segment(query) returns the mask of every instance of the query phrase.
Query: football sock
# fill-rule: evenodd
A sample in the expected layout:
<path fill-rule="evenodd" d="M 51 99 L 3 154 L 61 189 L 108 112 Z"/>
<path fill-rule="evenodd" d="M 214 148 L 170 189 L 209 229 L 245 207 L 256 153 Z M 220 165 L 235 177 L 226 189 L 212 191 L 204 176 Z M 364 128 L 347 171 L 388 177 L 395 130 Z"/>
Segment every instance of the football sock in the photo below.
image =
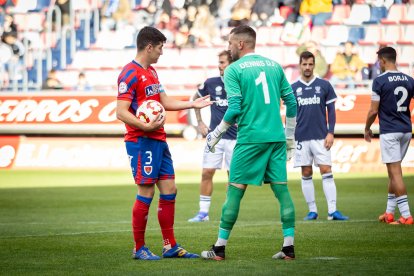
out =
<path fill-rule="evenodd" d="M 317 213 L 317 208 L 315 200 L 315 192 L 312 176 L 307 177 L 303 176 L 302 177 L 301 185 L 302 187 L 302 191 L 309 208 L 309 212 L 313 212 Z"/>
<path fill-rule="evenodd" d="M 393 214 L 395 213 L 395 209 L 397 204 L 397 200 L 396 199 L 395 194 L 391 193 L 388 193 L 387 207 L 386 210 L 387 213 L 391 213 Z"/>
<path fill-rule="evenodd" d="M 149 209 L 152 199 L 153 198 L 142 197 L 144 196 L 137 195 L 133 208 L 132 213 L 132 223 L 135 246 L 136 250 L 140 249 L 145 243 L 145 231 L 147 223 Z"/>
<path fill-rule="evenodd" d="M 274 193 L 280 204 L 280 213 L 282 225 L 283 232 L 284 236 L 287 235 L 294 237 L 295 217 L 295 210 L 293 202 L 288 189 L 287 184 L 270 184 L 271 188 Z"/>
<path fill-rule="evenodd" d="M 174 233 L 173 224 L 174 226 L 175 203 L 176 194 L 160 194 L 158 210 L 158 220 L 160 225 L 163 238 L 163 242 L 164 246 L 167 250 L 175 246 L 176 244 Z"/>
<path fill-rule="evenodd" d="M 221 239 L 228 240 L 231 231 L 237 219 L 240 207 L 240 203 L 246 190 L 244 190 L 236 187 L 232 185 L 229 185 L 226 197 L 226 200 L 222 208 L 222 212 L 218 238 Z"/>
<path fill-rule="evenodd" d="M 330 214 L 336 211 L 336 202 L 337 196 L 336 187 L 332 173 L 327 173 L 322 175 L 322 180 L 323 188 L 327 202 L 328 206 L 328 213 Z"/>
<path fill-rule="evenodd" d="M 209 212 L 209 210 L 211 203 L 211 196 L 208 196 L 200 195 L 200 200 L 199 204 L 200 208 L 200 212 L 207 213 Z"/>
<path fill-rule="evenodd" d="M 228 239 L 218 238 L 215 244 L 215 246 L 226 246 L 227 244 Z"/>
<path fill-rule="evenodd" d="M 283 247 L 288 246 L 290 246 L 294 244 L 294 239 L 293 235 L 285 235 L 285 232 L 284 234 L 284 238 Z M 293 233 L 294 231 L 294 229 L 292 228 L 289 229 L 293 229 Z"/>
<path fill-rule="evenodd" d="M 407 218 L 411 216 L 409 207 L 407 195 L 403 195 L 401 196 L 396 198 L 396 202 L 397 202 L 400 213 L 402 217 Z"/>

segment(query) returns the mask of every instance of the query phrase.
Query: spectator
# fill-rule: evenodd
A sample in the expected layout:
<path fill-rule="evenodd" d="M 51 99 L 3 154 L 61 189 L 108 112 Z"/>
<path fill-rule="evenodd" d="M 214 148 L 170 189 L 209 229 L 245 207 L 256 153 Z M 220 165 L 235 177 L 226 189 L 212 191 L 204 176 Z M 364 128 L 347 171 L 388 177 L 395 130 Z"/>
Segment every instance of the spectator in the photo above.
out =
<path fill-rule="evenodd" d="M 362 70 L 368 66 L 362 61 L 362 60 L 357 53 L 354 52 L 353 43 L 348 41 L 345 45 L 344 51 L 337 54 L 331 66 L 331 70 L 332 76 L 330 80 L 333 86 L 334 86 L 340 82 L 345 82 L 348 86 L 348 88 L 355 88 L 355 81 L 359 81 L 362 80 Z"/>
<path fill-rule="evenodd" d="M 102 19 L 102 28 L 106 30 L 115 30 L 119 29 L 123 26 L 129 21 L 131 14 L 131 9 L 130 4 L 128 0 L 106 0 L 103 6 L 102 11 L 103 16 Z"/>
<path fill-rule="evenodd" d="M 78 76 L 78 80 L 77 84 L 75 88 L 76 91 L 90 91 L 92 90 L 92 86 L 89 84 L 85 74 L 86 73 L 80 72 Z"/>
<path fill-rule="evenodd" d="M 314 74 L 320 78 L 324 78 L 328 72 L 329 68 L 329 66 L 325 58 L 319 50 L 317 42 L 313 41 L 307 41 L 299 46 L 296 51 L 296 53 L 299 57 L 302 52 L 307 51 L 311 52 L 315 57 L 315 63 Z"/>
<path fill-rule="evenodd" d="M 281 40 L 286 43 L 295 44 L 300 44 L 310 39 L 311 35 L 311 17 L 308 15 L 304 15 L 301 19 L 301 20 L 295 23 L 289 22 L 291 21 L 286 21 L 285 24 L 281 37 Z"/>
<path fill-rule="evenodd" d="M 236 4 L 234 5 L 231 16 L 231 20 L 229 22 L 229 26 L 232 27 L 236 27 L 242 25 L 247 25 L 250 19 L 252 7 L 254 2 L 253 0 L 238 0 Z"/>
<path fill-rule="evenodd" d="M 63 86 L 61 82 L 57 77 L 57 72 L 55 69 L 51 69 L 53 70 L 50 70 L 47 77 L 42 86 L 43 91 L 44 90 L 55 89 L 63 89 Z"/>
<path fill-rule="evenodd" d="M 211 45 L 214 40 L 218 35 L 218 30 L 216 27 L 214 18 L 211 14 L 207 5 L 203 5 L 198 7 L 198 11 L 193 25 L 190 30 L 190 34 L 195 38 L 195 43 L 203 45 Z"/>
<path fill-rule="evenodd" d="M 56 5 L 59 10 L 60 10 L 61 14 L 61 26 L 64 26 L 69 25 L 70 21 L 70 1 L 68 0 L 56 0 Z M 54 23 L 55 21 L 56 23 L 56 16 L 54 12 L 52 19 Z"/>
<path fill-rule="evenodd" d="M 303 0 L 300 6 L 300 15 L 303 16 L 307 14 L 311 16 L 313 26 L 319 26 L 324 25 L 326 20 L 331 18 L 333 9 L 332 0 L 322 0 L 318 1 L 310 0 Z"/>
<path fill-rule="evenodd" d="M 257 27 L 264 26 L 268 26 L 270 25 L 269 18 L 273 15 L 274 11 L 277 7 L 277 2 L 273 0 L 255 0 L 257 1 L 253 4 L 251 18 L 251 22 Z"/>

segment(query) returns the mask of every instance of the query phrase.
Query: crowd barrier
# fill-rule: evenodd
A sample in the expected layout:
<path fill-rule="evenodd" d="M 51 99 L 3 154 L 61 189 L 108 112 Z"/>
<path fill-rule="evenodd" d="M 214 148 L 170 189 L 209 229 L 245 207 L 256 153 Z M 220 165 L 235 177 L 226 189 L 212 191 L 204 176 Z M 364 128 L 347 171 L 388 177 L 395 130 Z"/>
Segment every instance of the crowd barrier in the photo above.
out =
<path fill-rule="evenodd" d="M 83 170 L 88 169 L 111 170 L 128 170 L 129 163 L 122 138 L 70 137 L 36 137 L 14 136 L 0 136 L 0 169 L 76 169 Z M 337 173 L 380 172 L 385 170 L 385 166 L 381 161 L 379 140 L 375 139 L 370 143 L 364 142 L 362 138 L 343 138 L 336 139 L 332 150 L 333 171 Z M 168 141 L 175 168 L 179 170 L 201 170 L 202 155 L 205 143 L 204 139 L 189 141 L 182 138 L 169 138 Z M 414 173 L 414 143 L 411 143 L 402 165 L 403 173 Z M 288 172 L 300 172 L 293 168 L 293 163 L 288 162 Z"/>
<path fill-rule="evenodd" d="M 119 135 L 124 134 L 124 125 L 116 119 L 116 96 L 108 93 L 86 93 L 66 92 L 62 91 L 58 93 L 0 93 L 0 134 L 7 134 L 75 134 L 94 135 L 92 134 Z M 336 103 L 336 134 L 362 134 L 370 104 L 370 95 L 366 93 L 350 93 L 346 94 L 339 94 Z M 189 123 L 189 117 L 187 111 L 168 111 L 165 129 L 168 134 L 180 134 Z M 189 100 L 189 95 L 178 95 L 173 97 L 182 100 Z M 377 120 L 373 126 L 374 132 L 378 130 Z M 282 105 L 281 115 L 285 115 L 285 109 Z M 412 111 L 412 119 L 414 122 L 414 111 Z"/>

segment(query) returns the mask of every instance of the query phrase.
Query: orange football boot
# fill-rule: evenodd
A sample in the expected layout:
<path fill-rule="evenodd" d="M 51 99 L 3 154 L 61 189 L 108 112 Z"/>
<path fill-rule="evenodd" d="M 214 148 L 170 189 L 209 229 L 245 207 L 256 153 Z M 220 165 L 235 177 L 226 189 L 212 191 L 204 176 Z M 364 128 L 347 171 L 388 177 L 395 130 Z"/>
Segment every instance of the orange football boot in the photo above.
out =
<path fill-rule="evenodd" d="M 396 224 L 412 225 L 414 224 L 413 218 L 414 217 L 410 216 L 407 218 L 405 218 L 401 216 L 399 219 L 399 220 L 392 222 L 389 224 L 398 225 Z"/>
<path fill-rule="evenodd" d="M 381 222 L 383 222 L 388 224 L 394 222 L 394 214 L 385 212 L 385 213 L 379 216 L 378 220 Z"/>

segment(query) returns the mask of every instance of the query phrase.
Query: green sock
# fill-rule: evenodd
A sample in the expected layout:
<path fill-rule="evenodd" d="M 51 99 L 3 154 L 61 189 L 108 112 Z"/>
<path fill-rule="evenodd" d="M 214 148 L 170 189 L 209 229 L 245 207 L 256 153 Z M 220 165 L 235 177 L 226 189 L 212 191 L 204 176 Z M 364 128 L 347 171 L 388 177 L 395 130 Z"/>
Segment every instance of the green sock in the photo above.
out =
<path fill-rule="evenodd" d="M 295 210 L 294 205 L 289 192 L 288 188 L 286 184 L 270 184 L 271 188 L 274 193 L 280 204 L 280 211 L 283 233 L 284 236 L 294 236 L 295 218 Z"/>
<path fill-rule="evenodd" d="M 246 190 L 244 190 L 229 184 L 227 193 L 226 200 L 222 208 L 221 223 L 220 221 L 219 235 L 218 237 L 222 239 L 228 240 L 231 231 L 237 219 L 240 207 L 240 203 Z"/>

